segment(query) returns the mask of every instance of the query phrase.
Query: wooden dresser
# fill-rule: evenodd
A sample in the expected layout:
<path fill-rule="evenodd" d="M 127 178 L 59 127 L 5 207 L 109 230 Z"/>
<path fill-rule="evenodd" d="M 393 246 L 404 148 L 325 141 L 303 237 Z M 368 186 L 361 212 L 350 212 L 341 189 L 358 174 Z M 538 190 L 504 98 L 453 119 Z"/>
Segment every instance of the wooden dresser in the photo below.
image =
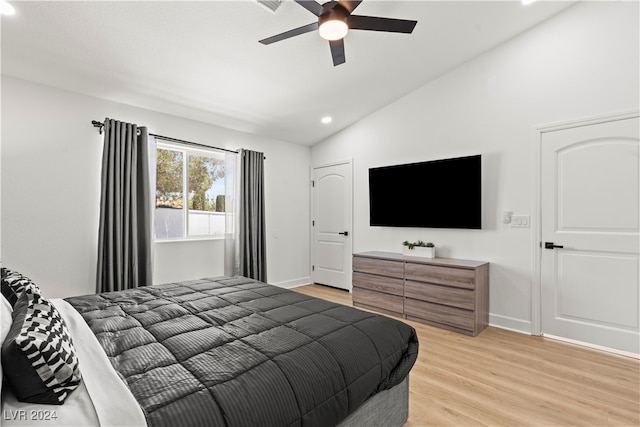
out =
<path fill-rule="evenodd" d="M 427 258 L 404 256 L 398 253 L 376 252 L 366 252 L 353 254 L 353 305 L 398 316 L 469 335 L 476 336 L 488 325 L 489 303 L 489 263 L 485 262 L 444 258 Z"/>

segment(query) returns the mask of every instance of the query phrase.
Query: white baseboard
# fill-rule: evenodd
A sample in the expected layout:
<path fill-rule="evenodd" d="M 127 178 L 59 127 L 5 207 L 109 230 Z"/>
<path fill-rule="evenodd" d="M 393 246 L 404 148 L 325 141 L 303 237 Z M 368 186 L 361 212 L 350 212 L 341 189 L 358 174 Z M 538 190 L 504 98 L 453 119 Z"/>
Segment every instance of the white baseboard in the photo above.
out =
<path fill-rule="evenodd" d="M 532 325 L 530 321 L 526 321 L 519 319 L 494 314 L 490 314 L 490 325 L 495 327 L 529 335 L 532 335 Z M 601 346 L 571 339 L 547 334 L 543 334 L 545 338 L 556 340 L 597 350 L 611 353 L 631 358 L 640 359 L 640 354 L 625 351 Z"/>
<path fill-rule="evenodd" d="M 517 332 L 529 335 L 531 335 L 532 327 L 531 321 L 524 320 L 495 314 L 489 314 L 489 324 L 492 326 Z"/>
<path fill-rule="evenodd" d="M 636 359 L 640 359 L 640 354 L 625 351 L 611 348 L 589 343 L 584 342 L 562 337 L 546 334 L 542 335 L 547 338 L 568 343 L 606 352 L 615 354 Z"/>
<path fill-rule="evenodd" d="M 289 289 L 313 283 L 311 277 L 301 277 L 303 278 L 299 278 L 280 282 L 271 282 L 270 284 L 287 289 Z"/>

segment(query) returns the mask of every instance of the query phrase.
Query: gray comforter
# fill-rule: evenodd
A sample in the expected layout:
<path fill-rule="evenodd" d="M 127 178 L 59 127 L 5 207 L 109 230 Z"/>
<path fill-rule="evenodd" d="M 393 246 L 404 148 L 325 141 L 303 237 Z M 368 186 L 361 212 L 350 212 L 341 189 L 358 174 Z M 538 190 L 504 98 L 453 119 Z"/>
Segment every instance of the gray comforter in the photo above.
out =
<path fill-rule="evenodd" d="M 393 387 L 407 376 L 417 357 L 418 342 L 415 330 L 403 322 L 325 301 L 242 277 L 220 277 L 66 299 L 84 318 L 100 342 L 114 367 L 126 383 L 141 406 L 151 426 L 330 426 L 338 423 L 376 392 Z"/>

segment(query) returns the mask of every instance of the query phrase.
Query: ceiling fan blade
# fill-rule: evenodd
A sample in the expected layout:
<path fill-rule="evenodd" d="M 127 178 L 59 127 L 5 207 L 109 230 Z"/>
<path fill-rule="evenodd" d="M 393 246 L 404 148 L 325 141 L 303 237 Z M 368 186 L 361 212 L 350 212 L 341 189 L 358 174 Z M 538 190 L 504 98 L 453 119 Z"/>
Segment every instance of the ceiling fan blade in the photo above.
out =
<path fill-rule="evenodd" d="M 268 45 L 272 43 L 284 40 L 295 36 L 310 32 L 318 29 L 318 24 L 319 23 L 315 22 L 310 24 L 290 30 L 274 36 L 269 37 L 259 41 L 259 42 L 263 44 Z"/>
<path fill-rule="evenodd" d="M 295 0 L 296 4 L 297 3 L 315 15 L 318 16 L 323 12 L 323 6 L 318 3 L 314 0 Z"/>
<path fill-rule="evenodd" d="M 363 0 L 338 0 L 338 3 L 345 8 L 348 12 L 350 14 L 357 8 L 362 1 Z"/>
<path fill-rule="evenodd" d="M 333 41 L 329 41 L 333 62 L 334 66 L 336 66 L 345 63 L 346 58 L 345 60 L 344 40 L 342 39 Z"/>
<path fill-rule="evenodd" d="M 398 19 L 378 17 L 362 16 L 352 15 L 348 17 L 348 23 L 349 29 L 379 31 L 403 33 L 411 33 L 418 21 Z"/>

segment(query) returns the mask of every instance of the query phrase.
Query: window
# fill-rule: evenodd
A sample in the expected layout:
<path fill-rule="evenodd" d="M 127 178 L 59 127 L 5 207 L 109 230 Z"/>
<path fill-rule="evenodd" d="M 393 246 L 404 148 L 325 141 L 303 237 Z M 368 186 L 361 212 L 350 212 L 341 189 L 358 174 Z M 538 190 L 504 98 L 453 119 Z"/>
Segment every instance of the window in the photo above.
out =
<path fill-rule="evenodd" d="M 171 239 L 224 236 L 225 231 L 225 156 L 220 152 L 187 148 L 180 146 L 164 144 L 158 144 L 156 155 L 156 176 L 155 229 L 156 239 Z"/>

